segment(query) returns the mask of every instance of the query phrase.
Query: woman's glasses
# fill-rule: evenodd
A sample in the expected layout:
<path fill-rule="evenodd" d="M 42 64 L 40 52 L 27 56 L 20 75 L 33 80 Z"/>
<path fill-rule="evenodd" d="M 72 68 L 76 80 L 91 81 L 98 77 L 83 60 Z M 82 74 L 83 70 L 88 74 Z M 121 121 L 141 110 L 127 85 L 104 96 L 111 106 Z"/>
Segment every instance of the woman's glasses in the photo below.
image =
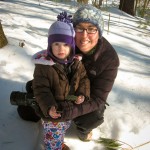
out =
<path fill-rule="evenodd" d="M 75 30 L 75 32 L 79 33 L 83 33 L 85 31 L 89 34 L 94 34 L 98 31 L 97 30 L 96 28 L 89 28 L 85 29 L 80 27 L 76 27 Z"/>

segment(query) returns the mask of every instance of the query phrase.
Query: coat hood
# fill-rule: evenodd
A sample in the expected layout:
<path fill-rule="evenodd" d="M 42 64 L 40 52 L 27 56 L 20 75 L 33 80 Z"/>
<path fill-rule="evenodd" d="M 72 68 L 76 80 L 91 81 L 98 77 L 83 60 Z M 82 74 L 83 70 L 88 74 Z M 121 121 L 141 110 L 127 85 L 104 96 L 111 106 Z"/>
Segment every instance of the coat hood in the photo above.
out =
<path fill-rule="evenodd" d="M 54 62 L 52 58 L 48 57 L 48 51 L 47 50 L 44 50 L 40 51 L 36 53 L 32 56 L 32 62 L 35 64 L 50 65 L 51 66 L 57 63 L 55 62 Z M 76 55 L 73 57 L 73 61 L 75 59 L 81 61 L 82 60 L 82 56 L 80 55 Z"/>

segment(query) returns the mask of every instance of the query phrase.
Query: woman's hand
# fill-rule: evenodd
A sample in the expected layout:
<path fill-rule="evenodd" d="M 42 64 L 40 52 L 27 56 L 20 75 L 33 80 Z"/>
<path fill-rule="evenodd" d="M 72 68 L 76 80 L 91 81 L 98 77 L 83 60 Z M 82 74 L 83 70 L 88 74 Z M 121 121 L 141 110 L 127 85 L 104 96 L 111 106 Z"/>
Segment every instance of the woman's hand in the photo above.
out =
<path fill-rule="evenodd" d="M 83 95 L 79 95 L 81 96 L 78 96 L 75 102 L 76 104 L 80 104 L 84 102 L 85 97 Z"/>
<path fill-rule="evenodd" d="M 57 111 L 55 107 L 56 106 L 52 106 L 49 111 L 49 115 L 53 118 L 56 119 L 62 116 L 61 115 L 60 113 L 57 113 Z"/>

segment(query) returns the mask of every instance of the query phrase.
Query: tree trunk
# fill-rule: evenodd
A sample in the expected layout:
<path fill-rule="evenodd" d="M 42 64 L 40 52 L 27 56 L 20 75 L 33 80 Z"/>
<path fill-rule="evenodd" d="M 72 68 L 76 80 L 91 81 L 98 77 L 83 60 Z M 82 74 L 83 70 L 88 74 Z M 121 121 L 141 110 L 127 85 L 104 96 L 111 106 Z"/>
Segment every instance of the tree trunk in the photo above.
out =
<path fill-rule="evenodd" d="M 1 23 L 1 20 L 0 23 L 0 48 L 5 47 L 3 46 L 7 45 L 8 42 L 4 33 Z"/>
<path fill-rule="evenodd" d="M 135 0 L 136 2 L 135 3 L 135 7 L 134 12 L 136 16 L 136 13 L 138 5 L 139 0 Z"/>
<path fill-rule="evenodd" d="M 136 0 L 120 0 L 120 2 L 119 9 L 133 16 L 135 16 L 134 7 L 134 1 Z"/>
<path fill-rule="evenodd" d="M 92 5 L 98 8 L 99 10 L 102 4 L 103 0 L 92 0 Z"/>
<path fill-rule="evenodd" d="M 146 0 L 144 2 L 144 4 L 142 12 L 141 17 L 144 18 L 146 8 L 148 1 Z"/>

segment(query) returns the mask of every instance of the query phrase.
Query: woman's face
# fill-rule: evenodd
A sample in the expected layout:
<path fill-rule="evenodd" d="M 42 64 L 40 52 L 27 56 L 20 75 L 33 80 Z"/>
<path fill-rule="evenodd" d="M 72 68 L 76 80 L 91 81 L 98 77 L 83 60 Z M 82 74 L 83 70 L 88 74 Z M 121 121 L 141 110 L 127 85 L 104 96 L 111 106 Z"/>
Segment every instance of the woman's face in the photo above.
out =
<path fill-rule="evenodd" d="M 97 27 L 90 23 L 85 23 L 85 22 L 83 23 L 78 23 L 80 24 L 76 25 L 75 30 L 76 34 L 75 39 L 76 45 L 80 50 L 81 51 L 86 54 L 87 53 L 97 44 L 99 37 L 99 30 L 98 32 Z M 92 33 L 87 33 L 87 29 L 86 31 L 87 28 L 89 32 L 92 31 L 96 31 Z M 81 32 L 82 31 L 84 32 Z"/>

